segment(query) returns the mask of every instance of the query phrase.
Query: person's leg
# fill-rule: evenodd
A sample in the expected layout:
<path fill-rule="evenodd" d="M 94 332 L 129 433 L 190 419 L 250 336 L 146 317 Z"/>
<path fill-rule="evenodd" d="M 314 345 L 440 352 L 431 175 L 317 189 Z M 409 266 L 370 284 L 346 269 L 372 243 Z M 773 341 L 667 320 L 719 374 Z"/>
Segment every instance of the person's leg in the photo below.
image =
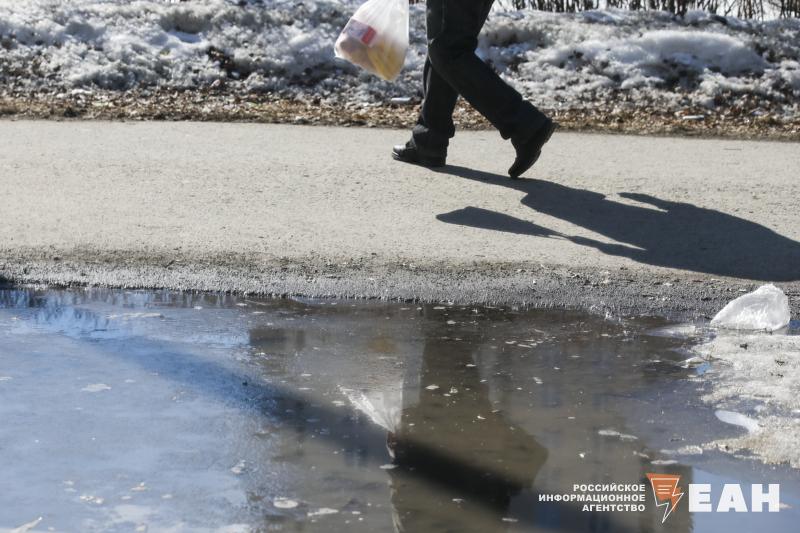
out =
<path fill-rule="evenodd" d="M 429 58 L 426 58 L 423 73 L 423 100 L 417 122 L 412 131 L 412 138 L 408 143 L 394 147 L 392 153 L 394 159 L 410 163 L 419 164 L 429 167 L 440 167 L 445 165 L 449 139 L 456 133 L 452 118 L 458 94 L 433 68 Z"/>
<path fill-rule="evenodd" d="M 412 132 L 413 141 L 419 150 L 431 153 L 446 153 L 450 138 L 454 137 L 455 129 L 452 116 L 458 96 L 457 92 L 433 69 L 429 58 L 427 58 L 423 69 L 423 99 L 417 123 Z"/>
<path fill-rule="evenodd" d="M 477 46 L 477 38 L 494 0 L 428 0 L 427 24 L 428 42 L 428 56 L 435 73 L 492 123 L 506 139 L 527 139 L 548 122 L 547 117 L 530 103 L 525 101 L 518 92 L 507 84 L 485 63 L 474 53 Z M 452 112 L 452 108 L 442 110 Z"/>
<path fill-rule="evenodd" d="M 413 139 L 416 145 L 424 150 L 428 149 L 440 152 L 445 152 L 450 140 L 455 135 L 455 128 L 452 117 L 459 93 L 432 67 L 430 57 L 426 57 L 423 73 L 423 99 L 417 123 L 413 130 Z M 427 8 L 428 26 L 436 28 L 441 27 L 442 5 L 433 0 L 428 2 Z M 476 38 L 490 11 L 493 0 L 478 0 L 484 3 L 484 8 L 480 18 L 480 23 L 476 23 L 471 29 L 474 33 Z"/>
<path fill-rule="evenodd" d="M 455 133 L 452 116 L 459 93 L 494 125 L 504 138 L 511 138 L 517 157 L 508 172 L 512 178 L 518 177 L 526 171 L 538 160 L 542 147 L 549 139 L 556 127 L 555 123 L 528 102 L 524 101 L 519 93 L 505 83 L 497 74 L 475 55 L 478 37 L 491 9 L 494 0 L 427 0 L 428 53 L 423 76 L 423 105 L 410 142 L 393 148 L 393 157 L 398 160 L 433 167 L 444 166 L 449 140 Z"/>

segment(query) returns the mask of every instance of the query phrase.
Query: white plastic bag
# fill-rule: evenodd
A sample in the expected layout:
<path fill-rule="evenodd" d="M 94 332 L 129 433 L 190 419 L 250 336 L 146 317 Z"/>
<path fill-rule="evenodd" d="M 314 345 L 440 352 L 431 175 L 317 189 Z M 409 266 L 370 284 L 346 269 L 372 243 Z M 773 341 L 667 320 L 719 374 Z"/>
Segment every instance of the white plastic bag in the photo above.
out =
<path fill-rule="evenodd" d="M 342 58 L 386 80 L 394 80 L 402 70 L 409 45 L 409 11 L 408 0 L 369 0 L 356 11 L 342 31 L 335 44 L 335 53 L 337 57 Z"/>
<path fill-rule="evenodd" d="M 711 326 L 733 329 L 760 330 L 775 331 L 784 327 L 790 322 L 790 309 L 787 296 L 778 288 L 771 284 L 762 286 L 755 291 L 744 295 L 728 303 L 711 321 Z"/>

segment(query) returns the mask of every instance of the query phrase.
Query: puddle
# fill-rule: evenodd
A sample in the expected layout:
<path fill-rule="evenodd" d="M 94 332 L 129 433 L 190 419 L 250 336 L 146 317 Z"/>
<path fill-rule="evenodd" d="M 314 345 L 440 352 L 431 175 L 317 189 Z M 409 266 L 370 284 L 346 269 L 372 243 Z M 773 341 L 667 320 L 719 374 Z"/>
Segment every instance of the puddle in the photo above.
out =
<path fill-rule="evenodd" d="M 743 530 L 793 531 L 800 516 L 800 475 L 787 465 L 776 466 L 707 448 L 704 444 L 748 432 L 702 399 L 715 391 L 703 380 L 708 364 L 690 364 L 702 327 L 687 327 L 656 318 L 619 320 L 566 311 L 539 311 L 318 300 L 270 300 L 169 292 L 86 290 L 4 290 L 0 300 L 0 531 L 338 531 L 678 531 L 717 532 Z M 680 474 L 680 485 L 744 483 L 781 483 L 781 513 L 689 513 L 685 501 L 664 522 L 648 491 L 643 512 L 583 511 L 581 502 L 547 501 L 546 495 L 572 494 L 574 484 L 645 483 L 649 472 Z"/>

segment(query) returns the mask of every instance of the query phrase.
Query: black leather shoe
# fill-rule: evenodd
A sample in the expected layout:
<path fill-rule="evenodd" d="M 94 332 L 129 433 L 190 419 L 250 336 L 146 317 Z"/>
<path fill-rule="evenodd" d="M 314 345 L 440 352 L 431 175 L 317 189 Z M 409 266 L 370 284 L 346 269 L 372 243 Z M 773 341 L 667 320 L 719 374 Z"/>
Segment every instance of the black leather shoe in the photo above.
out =
<path fill-rule="evenodd" d="M 526 140 L 517 142 L 512 139 L 512 143 L 516 150 L 516 158 L 508 172 L 511 178 L 515 179 L 519 177 L 533 166 L 540 156 L 542 147 L 547 143 L 558 126 L 555 122 L 548 118 L 544 124 L 530 137 Z"/>
<path fill-rule="evenodd" d="M 404 162 L 419 165 L 430 168 L 436 168 L 445 166 L 446 162 L 446 153 L 434 154 L 422 153 L 412 140 L 403 145 L 398 145 L 393 147 L 392 154 L 393 159 Z"/>

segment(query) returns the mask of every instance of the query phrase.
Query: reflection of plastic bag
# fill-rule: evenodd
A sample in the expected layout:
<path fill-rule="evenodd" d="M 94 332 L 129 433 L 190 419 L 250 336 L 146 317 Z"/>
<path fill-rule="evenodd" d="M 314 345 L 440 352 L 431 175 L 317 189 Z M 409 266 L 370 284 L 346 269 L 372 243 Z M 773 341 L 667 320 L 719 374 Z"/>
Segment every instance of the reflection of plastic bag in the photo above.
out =
<path fill-rule="evenodd" d="M 393 80 L 398 76 L 403 66 L 409 43 L 409 13 L 408 0 L 369 0 L 356 11 L 342 31 L 335 44 L 336 56 L 344 59 L 386 80 Z"/>
<path fill-rule="evenodd" d="M 397 386 L 381 391 L 374 391 L 368 394 L 363 392 L 340 388 L 341 392 L 345 394 L 355 408 L 370 418 L 372 422 L 390 432 L 394 432 L 398 430 L 400 423 L 403 405 L 402 381 Z"/>

